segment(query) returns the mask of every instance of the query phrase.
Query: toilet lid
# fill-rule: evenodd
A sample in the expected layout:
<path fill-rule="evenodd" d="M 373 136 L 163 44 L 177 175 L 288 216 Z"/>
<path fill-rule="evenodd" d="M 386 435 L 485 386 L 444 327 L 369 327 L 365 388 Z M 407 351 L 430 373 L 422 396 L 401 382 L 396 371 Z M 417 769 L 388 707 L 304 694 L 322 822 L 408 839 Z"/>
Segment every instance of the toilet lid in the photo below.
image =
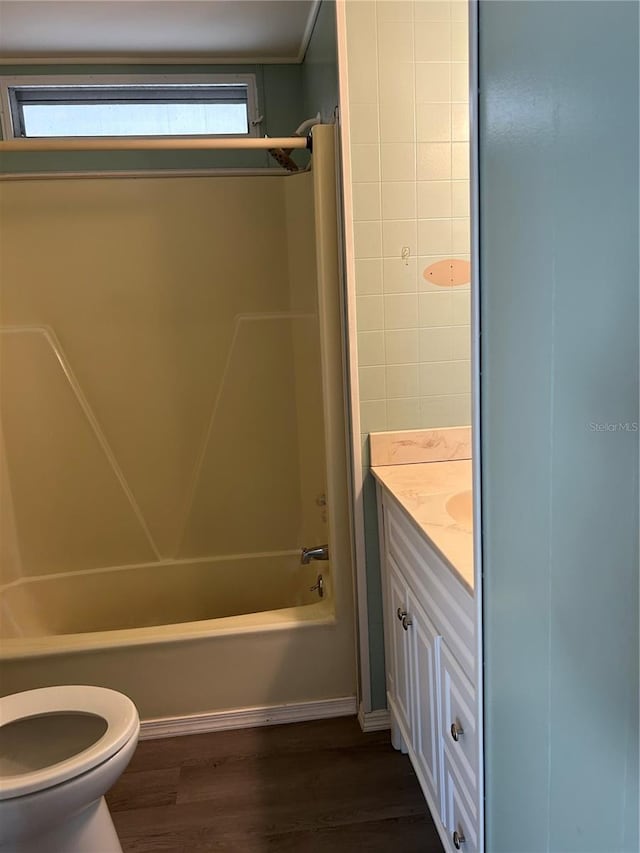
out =
<path fill-rule="evenodd" d="M 88 771 L 104 762 L 117 752 L 133 737 L 137 737 L 139 730 L 139 717 L 134 703 L 121 693 L 105 688 L 75 685 L 43 688 L 23 692 L 0 698 L 0 732 L 4 729 L 7 742 L 20 752 L 19 737 L 13 737 L 11 730 L 5 728 L 13 723 L 15 733 L 20 728 L 17 724 L 36 727 L 42 722 L 40 734 L 43 754 L 49 753 L 52 746 L 57 753 L 52 762 L 37 764 L 33 770 L 30 760 L 25 761 L 26 767 L 22 772 L 20 756 L 10 770 L 0 771 L 0 800 L 32 793 L 61 783 Z M 51 744 L 56 725 L 67 716 L 71 733 L 68 744 Z M 27 736 L 25 743 L 31 742 L 26 748 L 31 758 L 37 749 L 34 739 Z M 74 717 L 80 724 L 74 727 Z"/>

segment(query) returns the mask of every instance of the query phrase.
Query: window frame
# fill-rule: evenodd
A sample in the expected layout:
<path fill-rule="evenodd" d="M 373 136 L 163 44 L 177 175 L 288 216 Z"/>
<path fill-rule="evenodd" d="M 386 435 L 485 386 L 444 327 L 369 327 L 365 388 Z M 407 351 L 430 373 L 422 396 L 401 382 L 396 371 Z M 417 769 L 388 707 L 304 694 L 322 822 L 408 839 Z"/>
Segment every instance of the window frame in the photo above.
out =
<path fill-rule="evenodd" d="M 90 74 L 86 75 L 14 75 L 0 76 L 0 123 L 3 140 L 31 139 L 44 138 L 21 134 L 21 105 L 15 96 L 15 89 L 77 88 L 79 93 L 82 88 L 104 87 L 106 96 L 111 86 L 114 90 L 123 86 L 134 87 L 152 86 L 156 87 L 218 85 L 246 87 L 248 132 L 244 134 L 206 134 L 209 138 L 250 138 L 259 136 L 262 118 L 258 113 L 257 83 L 255 74 L 229 74 L 223 73 L 201 74 L 161 74 L 150 73 L 133 75 Z M 155 134 L 143 138 L 198 138 L 205 134 Z M 100 137 L 66 135 L 47 138 L 55 139 L 95 139 Z M 119 134 L 119 138 L 142 138 L 138 135 L 127 135 Z M 68 103 L 70 99 L 64 100 L 61 96 L 60 103 Z M 14 110 L 20 110 L 20 116 L 14 115 Z M 100 98 L 96 98 L 93 103 L 99 102 Z"/>

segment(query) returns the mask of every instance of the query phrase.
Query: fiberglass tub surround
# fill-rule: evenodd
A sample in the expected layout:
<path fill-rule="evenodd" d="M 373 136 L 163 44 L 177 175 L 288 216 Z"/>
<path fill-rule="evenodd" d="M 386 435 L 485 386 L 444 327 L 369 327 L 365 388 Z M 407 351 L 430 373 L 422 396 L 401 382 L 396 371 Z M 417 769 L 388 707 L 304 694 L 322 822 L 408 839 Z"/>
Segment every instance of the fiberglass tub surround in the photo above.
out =
<path fill-rule="evenodd" d="M 220 666 L 243 663 L 227 647 L 235 630 L 272 633 L 281 627 L 290 640 L 260 642 L 263 653 L 244 652 L 264 669 L 264 682 L 290 657 L 291 631 L 306 628 L 309 655 L 318 654 L 316 630 L 328 632 L 339 648 L 350 648 L 350 573 L 341 518 L 343 457 L 326 457 L 341 418 L 337 289 L 316 266 L 316 237 L 323 217 L 335 218 L 332 128 L 320 128 L 313 171 L 289 177 L 168 177 L 15 181 L 2 186 L 2 400 L 2 650 L 5 657 L 23 658 L 20 670 L 6 666 L 5 691 L 53 683 L 41 656 L 60 653 L 54 677 L 74 683 L 92 670 L 86 652 L 159 642 L 165 647 L 176 638 L 218 638 Z M 160 696 L 160 690 L 131 687 L 136 664 L 114 667 L 112 660 L 89 680 L 129 692 L 148 716 L 178 711 L 181 703 L 145 702 L 145 691 Z M 276 701 L 271 689 L 201 696 L 184 683 L 184 711 Z M 353 665 L 349 662 L 319 688 L 333 696 L 352 695 Z M 330 542 L 332 561 L 300 565 L 300 548 Z M 320 571 L 325 577 L 325 598 L 310 590 Z M 193 659 L 175 652 L 175 668 L 190 670 Z M 322 249 L 326 257 L 337 257 L 332 244 Z"/>
<path fill-rule="evenodd" d="M 308 585 L 318 574 L 301 571 L 299 551 L 261 556 L 244 556 L 143 565 L 86 572 L 72 572 L 59 576 L 37 578 L 28 583 L 9 586 L 3 595 L 6 618 L 5 633 L 14 636 L 13 648 L 45 649 L 51 636 L 59 637 L 58 642 L 71 646 L 77 634 L 90 634 L 83 642 L 98 645 L 112 642 L 114 633 L 159 626 L 188 624 L 311 605 L 320 602 L 318 593 Z M 77 602 L 91 601 L 91 608 L 78 607 Z M 321 614 L 326 608 L 315 608 Z"/>

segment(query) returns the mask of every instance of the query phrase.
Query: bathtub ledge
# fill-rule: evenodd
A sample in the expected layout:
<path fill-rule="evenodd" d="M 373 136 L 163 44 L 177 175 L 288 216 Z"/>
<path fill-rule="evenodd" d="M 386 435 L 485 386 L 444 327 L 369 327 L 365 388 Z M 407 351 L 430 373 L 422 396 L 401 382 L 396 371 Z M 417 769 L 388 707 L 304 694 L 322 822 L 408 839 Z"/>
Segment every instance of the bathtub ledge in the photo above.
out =
<path fill-rule="evenodd" d="M 244 634 L 258 634 L 295 628 L 299 629 L 336 624 L 335 611 L 331 600 L 308 605 L 194 622 L 172 624 L 143 628 L 123 629 L 99 632 L 31 637 L 5 638 L 0 641 L 0 662 L 24 658 L 45 657 L 62 653 L 67 654 L 82 653 L 92 650 L 120 648 L 160 644 Z"/>

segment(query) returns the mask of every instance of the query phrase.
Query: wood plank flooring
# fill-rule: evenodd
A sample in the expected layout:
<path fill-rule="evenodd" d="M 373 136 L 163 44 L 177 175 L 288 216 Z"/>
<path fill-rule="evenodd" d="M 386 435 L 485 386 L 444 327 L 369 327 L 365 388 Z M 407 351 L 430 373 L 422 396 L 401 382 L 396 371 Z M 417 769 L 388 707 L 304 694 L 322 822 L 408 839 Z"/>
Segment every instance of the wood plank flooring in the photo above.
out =
<path fill-rule="evenodd" d="M 106 798 L 125 853 L 331 853 L 442 853 L 441 843 L 408 758 L 392 749 L 388 732 L 363 734 L 355 717 L 344 718 L 140 742 L 130 766 Z"/>

